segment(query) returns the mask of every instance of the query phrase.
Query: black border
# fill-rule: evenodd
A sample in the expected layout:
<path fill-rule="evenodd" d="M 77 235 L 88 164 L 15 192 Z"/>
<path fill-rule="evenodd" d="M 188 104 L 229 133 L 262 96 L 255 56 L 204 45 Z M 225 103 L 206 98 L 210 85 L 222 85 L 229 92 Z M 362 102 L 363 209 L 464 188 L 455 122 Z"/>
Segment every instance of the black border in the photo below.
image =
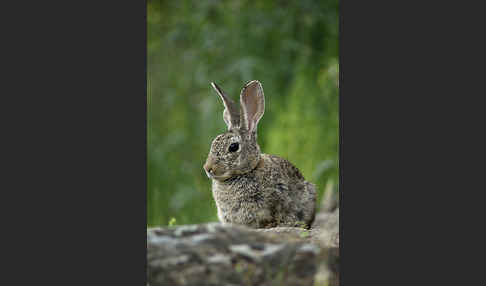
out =
<path fill-rule="evenodd" d="M 2 254 L 6 267 L 1 279 L 12 279 L 14 283 L 0 283 L 4 285 L 146 285 L 146 51 L 146 1 L 83 1 L 74 3 L 60 2 L 56 4 L 49 2 L 33 4 L 19 3 L 19 7 L 1 9 L 12 17 L 5 26 L 9 29 L 2 41 L 7 50 L 1 53 L 9 60 L 2 63 L 4 78 L 2 88 L 7 87 L 9 91 L 3 91 L 2 116 L 9 127 L 4 129 L 3 140 L 8 145 L 2 149 L 7 153 L 2 159 L 6 173 L 2 177 L 2 204 L 2 217 L 10 222 L 1 230 L 5 248 Z"/>
<path fill-rule="evenodd" d="M 6 9 L 7 32 L 1 36 L 4 50 L 2 93 L 3 143 L 2 216 L 3 259 L 9 263 L 2 279 L 12 278 L 14 282 L 4 285 L 46 282 L 50 285 L 92 284 L 121 285 L 145 285 L 146 271 L 146 1 L 90 2 L 84 1 L 74 4 L 45 2 Z M 469 244 L 467 235 L 459 237 L 475 217 L 464 210 L 477 209 L 469 195 L 456 195 L 463 191 L 479 189 L 463 171 L 451 172 L 450 168 L 468 165 L 453 159 L 477 157 L 466 144 L 475 141 L 458 138 L 451 144 L 458 126 L 467 127 L 474 123 L 468 107 L 456 108 L 465 95 L 479 93 L 461 73 L 468 69 L 456 62 L 477 62 L 470 53 L 453 44 L 457 36 L 474 28 L 461 26 L 470 22 L 468 13 L 460 14 L 455 7 L 447 11 L 444 3 L 438 6 L 406 2 L 357 2 L 340 2 L 340 281 L 353 285 L 415 285 L 428 279 L 435 285 L 441 280 L 465 282 L 471 274 L 460 275 L 458 264 L 468 260 L 451 257 L 455 251 L 466 252 L 462 247 Z M 483 133 L 482 120 L 473 133 Z M 444 100 L 450 94 L 455 100 Z M 457 55 L 465 58 L 454 62 Z M 450 121 L 451 113 L 457 122 Z"/>
<path fill-rule="evenodd" d="M 482 26 L 476 20 L 485 18 L 465 11 L 466 7 L 428 2 L 403 2 L 371 1 L 350 3 L 343 0 L 340 4 L 340 233 L 340 263 L 341 285 L 469 285 L 473 278 L 474 261 L 465 257 L 478 250 L 470 245 L 475 235 L 468 235 L 477 219 L 472 210 L 482 209 L 477 204 L 484 201 L 472 198 L 471 193 L 481 189 L 482 183 L 474 184 L 467 161 L 478 157 L 478 150 L 471 148 L 478 140 L 465 135 L 465 129 L 475 136 L 485 126 L 478 126 L 475 115 L 485 113 L 476 109 L 485 105 L 472 102 L 484 88 L 477 86 L 470 79 L 484 72 L 470 69 L 469 65 L 478 63 L 478 58 L 483 58 L 484 45 L 467 42 L 476 40 Z M 481 56 L 473 52 L 479 48 Z"/>

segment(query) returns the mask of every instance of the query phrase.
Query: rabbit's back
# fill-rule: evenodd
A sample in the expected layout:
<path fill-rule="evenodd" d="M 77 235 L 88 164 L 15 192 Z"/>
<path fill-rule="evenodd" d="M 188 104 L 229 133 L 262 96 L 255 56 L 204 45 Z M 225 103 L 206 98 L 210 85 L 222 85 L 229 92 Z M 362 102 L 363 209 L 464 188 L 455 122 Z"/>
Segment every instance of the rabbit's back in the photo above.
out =
<path fill-rule="evenodd" d="M 258 228 L 280 226 L 310 226 L 315 216 L 316 192 L 315 185 L 306 181 L 300 171 L 288 161 L 275 155 L 261 154 L 261 161 L 254 170 L 246 174 L 236 177 L 224 182 L 213 181 L 213 193 L 218 209 L 218 217 L 223 222 L 241 224 Z"/>
<path fill-rule="evenodd" d="M 287 160 L 274 155 L 262 154 L 264 160 L 268 167 L 262 169 L 262 174 L 258 177 L 261 177 L 264 185 L 268 188 L 272 189 L 279 199 L 277 206 L 277 211 L 275 217 L 277 225 L 294 226 L 310 226 L 314 219 L 315 215 L 315 207 L 317 198 L 315 185 L 306 181 L 300 170 Z M 267 169 L 271 170 L 269 173 Z"/>

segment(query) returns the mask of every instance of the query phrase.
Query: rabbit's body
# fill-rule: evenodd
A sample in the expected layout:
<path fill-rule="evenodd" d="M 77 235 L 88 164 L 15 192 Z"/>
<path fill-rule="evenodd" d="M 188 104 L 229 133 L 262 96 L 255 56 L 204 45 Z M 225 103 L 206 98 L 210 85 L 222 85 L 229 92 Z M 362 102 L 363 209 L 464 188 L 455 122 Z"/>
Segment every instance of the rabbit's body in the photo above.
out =
<path fill-rule="evenodd" d="M 286 160 L 274 155 L 261 154 L 257 141 L 256 127 L 264 112 L 264 101 L 263 90 L 259 81 L 251 81 L 243 89 L 240 96 L 241 110 L 213 83 L 213 86 L 223 100 L 225 107 L 223 117 L 228 127 L 228 131 L 217 136 L 213 141 L 204 168 L 207 174 L 212 180 L 212 188 L 213 196 L 217 206 L 219 220 L 224 223 L 240 224 L 256 228 L 263 228 L 279 226 L 293 226 L 310 227 L 315 216 L 316 194 L 315 185 L 306 181 L 298 169 Z"/>
<path fill-rule="evenodd" d="M 310 226 L 315 216 L 315 209 L 316 193 L 314 185 L 306 181 L 298 169 L 286 160 L 274 155 L 261 154 L 261 159 L 256 168 L 245 174 L 233 177 L 223 182 L 213 180 L 212 192 L 218 209 L 218 217 L 221 222 L 240 224 L 256 228 L 262 228 L 280 226 Z"/>

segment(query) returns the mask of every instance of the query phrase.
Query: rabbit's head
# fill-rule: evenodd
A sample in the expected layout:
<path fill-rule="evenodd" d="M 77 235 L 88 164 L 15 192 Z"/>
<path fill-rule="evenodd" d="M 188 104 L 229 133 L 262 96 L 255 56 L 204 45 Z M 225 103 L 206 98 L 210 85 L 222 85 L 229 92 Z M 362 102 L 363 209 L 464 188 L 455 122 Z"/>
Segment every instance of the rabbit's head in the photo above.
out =
<path fill-rule="evenodd" d="M 226 132 L 217 136 L 213 141 L 204 168 L 208 177 L 219 181 L 223 181 L 237 175 L 244 174 L 254 169 L 260 161 L 260 149 L 257 143 L 257 125 L 264 112 L 264 98 L 263 89 L 259 81 L 253 80 L 246 84 L 243 88 L 240 95 L 240 101 L 241 109 L 214 83 L 210 83 L 222 100 L 225 107 L 223 114 L 223 118 L 228 128 Z"/>

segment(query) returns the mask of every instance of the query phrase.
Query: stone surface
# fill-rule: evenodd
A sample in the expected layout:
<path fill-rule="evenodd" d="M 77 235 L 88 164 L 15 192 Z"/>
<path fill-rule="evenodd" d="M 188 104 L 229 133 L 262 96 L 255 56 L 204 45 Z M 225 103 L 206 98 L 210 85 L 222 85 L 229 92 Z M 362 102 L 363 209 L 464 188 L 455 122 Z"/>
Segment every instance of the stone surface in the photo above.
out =
<path fill-rule="evenodd" d="M 322 206 L 310 230 L 293 227 L 279 227 L 267 229 L 253 229 L 242 226 L 214 223 L 156 228 L 147 229 L 147 281 L 149 286 L 170 285 L 326 285 L 330 286 L 339 285 L 339 210 L 336 199 L 331 205 L 328 199 Z"/>
<path fill-rule="evenodd" d="M 160 285 L 313 285 L 318 266 L 318 257 L 321 251 L 317 245 L 295 241 L 283 241 L 275 237 L 259 233 L 244 227 L 232 225 L 222 225 L 218 223 L 162 228 L 152 228 L 147 231 L 147 254 L 148 282 L 151 286 Z"/>

